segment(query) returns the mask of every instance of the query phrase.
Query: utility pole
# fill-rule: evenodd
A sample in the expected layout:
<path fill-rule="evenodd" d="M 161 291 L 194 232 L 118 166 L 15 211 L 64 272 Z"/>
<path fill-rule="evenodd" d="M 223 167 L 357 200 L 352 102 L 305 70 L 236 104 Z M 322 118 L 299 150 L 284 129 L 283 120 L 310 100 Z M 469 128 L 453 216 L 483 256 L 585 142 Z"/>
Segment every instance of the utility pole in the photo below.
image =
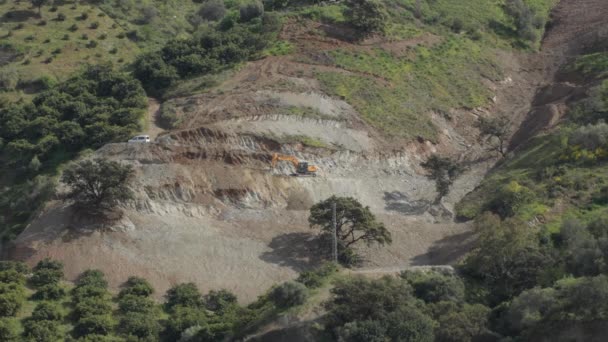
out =
<path fill-rule="evenodd" d="M 336 201 L 332 202 L 332 239 L 333 237 L 332 246 L 332 258 L 334 263 L 338 263 L 337 242 L 337 222 L 336 205 Z"/>

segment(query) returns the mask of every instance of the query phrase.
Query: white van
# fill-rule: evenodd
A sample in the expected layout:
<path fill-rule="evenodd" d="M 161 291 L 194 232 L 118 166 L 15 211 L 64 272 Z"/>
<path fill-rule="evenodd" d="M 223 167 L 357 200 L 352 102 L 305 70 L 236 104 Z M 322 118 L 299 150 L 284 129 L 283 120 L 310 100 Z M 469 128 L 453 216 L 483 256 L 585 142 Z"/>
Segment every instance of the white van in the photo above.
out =
<path fill-rule="evenodd" d="M 150 137 L 147 135 L 138 135 L 128 140 L 128 143 L 149 143 L 150 141 Z"/>

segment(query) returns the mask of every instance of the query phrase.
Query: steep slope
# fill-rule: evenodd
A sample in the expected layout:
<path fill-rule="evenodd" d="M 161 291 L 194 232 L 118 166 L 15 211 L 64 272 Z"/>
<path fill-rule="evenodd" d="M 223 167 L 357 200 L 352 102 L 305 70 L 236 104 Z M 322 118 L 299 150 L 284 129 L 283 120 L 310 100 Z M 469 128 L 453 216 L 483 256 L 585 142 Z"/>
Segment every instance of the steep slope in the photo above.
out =
<path fill-rule="evenodd" d="M 341 23 L 321 24 L 308 20 L 286 24 L 280 37 L 296 50 L 288 56 L 275 56 L 248 63 L 209 91 L 166 100 L 160 108 L 179 119 L 176 128 L 159 136 L 153 145 L 108 144 L 93 155 L 122 161 L 134 166 L 138 175 L 133 185 L 137 197 L 120 222 L 106 225 L 76 216 L 67 205 L 53 200 L 17 239 L 12 256 L 32 263 L 47 256 L 66 262 L 66 275 L 73 278 L 85 268 L 101 268 L 114 287 L 130 275 L 142 275 L 151 281 L 160 293 L 176 282 L 193 281 L 204 291 L 227 287 L 247 302 L 272 284 L 294 277 L 297 272 L 313 266 L 330 252 L 328 246 L 319 246 L 315 232 L 307 226 L 307 210 L 311 205 L 334 194 L 354 197 L 370 207 L 392 232 L 394 243 L 388 247 L 361 248 L 367 269 L 398 269 L 413 265 L 453 263 L 468 250 L 472 234 L 469 224 L 452 222 L 453 205 L 476 186 L 497 158 L 478 140 L 477 117 L 509 112 L 516 127 L 530 109 L 536 87 L 552 79 L 551 72 L 545 73 L 538 63 L 557 53 L 563 45 L 546 46 L 540 55 L 491 47 L 483 51 L 462 34 L 428 32 L 410 37 L 386 39 L 375 37 L 356 43 Z M 452 156 L 469 165 L 441 206 L 433 206 L 434 186 L 424 175 L 419 164 L 433 152 Z M 290 178 L 291 166 L 282 164 L 276 171 L 268 167 L 273 152 L 290 153 L 321 167 L 321 176 L 316 178 Z M 449 62 L 457 60 L 456 77 L 445 76 Z M 401 97 L 412 100 L 409 110 L 396 110 L 405 104 L 393 101 Z M 412 67 L 420 74 L 394 74 Z"/>

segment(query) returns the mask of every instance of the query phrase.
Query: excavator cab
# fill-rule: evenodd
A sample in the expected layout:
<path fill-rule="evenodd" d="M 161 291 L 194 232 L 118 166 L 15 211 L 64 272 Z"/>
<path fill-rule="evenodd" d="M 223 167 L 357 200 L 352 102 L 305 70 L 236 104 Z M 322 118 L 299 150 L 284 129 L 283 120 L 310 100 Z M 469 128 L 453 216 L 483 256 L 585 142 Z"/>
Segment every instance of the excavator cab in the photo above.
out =
<path fill-rule="evenodd" d="M 309 174 L 308 162 L 304 161 L 300 162 L 299 162 L 296 169 L 296 173 L 299 174 Z"/>

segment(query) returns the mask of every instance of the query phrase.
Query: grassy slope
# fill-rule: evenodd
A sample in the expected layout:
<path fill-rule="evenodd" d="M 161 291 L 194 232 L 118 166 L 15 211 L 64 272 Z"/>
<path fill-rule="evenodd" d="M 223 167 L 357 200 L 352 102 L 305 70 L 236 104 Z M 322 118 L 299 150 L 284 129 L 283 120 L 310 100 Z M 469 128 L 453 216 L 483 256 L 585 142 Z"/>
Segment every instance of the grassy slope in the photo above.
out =
<path fill-rule="evenodd" d="M 427 47 L 421 46 L 409 49 L 406 54 L 398 56 L 380 48 L 376 49 L 335 50 L 330 53 L 334 65 L 357 74 L 349 74 L 325 72 L 317 75 L 328 93 L 345 98 L 349 103 L 353 104 L 368 122 L 388 134 L 411 139 L 418 136 L 433 140 L 436 136 L 436 130 L 428 116 L 428 111 L 445 112 L 452 108 L 472 108 L 487 105 L 492 93 L 483 83 L 484 79 L 495 81 L 501 78 L 500 62 L 496 59 L 493 48 L 509 49 L 513 46 L 524 46 L 528 44 L 514 37 L 513 21 L 505 13 L 502 7 L 503 1 L 472 0 L 465 2 L 442 0 L 423 3 L 421 22 L 413 17 L 414 0 L 391 0 L 385 2 L 390 10 L 390 22 L 387 28 L 388 39 L 415 39 L 429 33 L 440 37 L 440 43 Z M 550 8 L 556 2 L 552 0 L 537 0 L 528 2 L 531 7 L 537 10 L 541 18 L 546 19 Z M 537 46 L 535 41 L 529 48 Z M 333 18 L 336 22 L 342 18 Z M 538 36 L 543 33 L 539 29 Z"/>
<path fill-rule="evenodd" d="M 465 197 L 457 207 L 458 215 L 467 218 L 474 218 L 486 209 L 494 197 L 496 190 L 514 181 L 530 189 L 534 194 L 534 199 L 519 209 L 515 215 L 525 220 L 530 220 L 539 215 L 543 216 L 546 228 L 551 232 L 557 232 L 564 220 L 571 218 L 589 221 L 608 210 L 608 206 L 597 199 L 601 197 L 602 188 L 608 184 L 608 164 L 604 162 L 565 162 L 563 158 L 569 155 L 568 144 L 568 135 L 584 122 L 594 122 L 588 118 L 595 114 L 586 107 L 580 107 L 578 103 L 571 103 L 569 112 L 570 120 L 566 122 L 556 131 L 535 137 L 511 157 L 498 166 L 482 183 L 479 188 Z M 580 57 L 569 68 L 590 79 L 605 78 L 608 71 L 608 54 L 594 54 Z M 588 92 L 590 97 L 584 101 L 592 100 L 600 111 L 608 109 L 608 80 L 604 80 Z"/>
<path fill-rule="evenodd" d="M 0 45 L 10 45 L 22 55 L 19 59 L 0 68 L 0 74 L 11 74 L 15 82 L 28 83 L 46 75 L 55 80 L 62 80 L 70 76 L 85 63 L 95 64 L 104 63 L 112 63 L 119 66 L 129 63 L 139 54 L 140 48 L 126 37 L 126 30 L 96 7 L 86 4 L 60 4 L 54 12 L 47 6 L 42 8 L 42 18 L 38 18 L 36 10 L 31 8 L 28 1 L 13 2 L 13 1 L 0 2 L 0 13 L 4 13 L 4 18 L 12 14 L 12 19 L 0 21 Z M 13 99 L 28 96 L 32 89 L 17 86 L 15 90 L 0 95 Z M 66 16 L 64 21 L 58 21 L 57 17 L 60 13 Z M 97 43 L 97 47 L 86 47 L 92 41 Z M 80 16 L 85 12 L 89 17 L 84 20 Z M 92 23 L 98 23 L 98 29 L 91 28 Z M 77 25 L 77 31 L 69 30 L 73 25 Z M 47 24 L 40 24 L 43 19 Z M 82 38 L 86 35 L 87 39 Z"/>

